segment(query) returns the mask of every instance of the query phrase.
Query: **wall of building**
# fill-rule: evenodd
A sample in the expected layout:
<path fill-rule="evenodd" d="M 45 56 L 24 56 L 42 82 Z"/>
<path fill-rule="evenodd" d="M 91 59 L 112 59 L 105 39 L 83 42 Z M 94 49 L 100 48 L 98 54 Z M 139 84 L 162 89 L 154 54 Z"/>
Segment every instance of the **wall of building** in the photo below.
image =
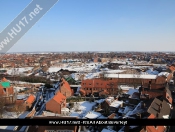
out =
<path fill-rule="evenodd" d="M 164 92 L 162 91 L 158 91 L 160 92 L 156 91 L 152 92 L 154 91 L 143 91 L 142 90 L 141 95 L 145 94 L 149 94 L 149 98 L 154 98 L 159 96 L 163 96 L 164 94 Z"/>
<path fill-rule="evenodd" d="M 46 110 L 54 113 L 61 114 L 61 105 L 56 102 L 55 100 L 51 99 L 50 101 L 46 103 Z"/>
<path fill-rule="evenodd" d="M 99 92 L 103 90 L 107 91 L 109 94 L 117 94 L 118 92 L 118 86 L 116 80 L 112 80 L 98 79 L 86 79 L 88 80 L 83 80 L 81 84 L 81 89 L 85 91 L 86 93 L 86 95 L 96 93 L 94 92 Z"/>
<path fill-rule="evenodd" d="M 172 99 L 166 91 L 166 98 L 172 105 L 173 100 Z"/>

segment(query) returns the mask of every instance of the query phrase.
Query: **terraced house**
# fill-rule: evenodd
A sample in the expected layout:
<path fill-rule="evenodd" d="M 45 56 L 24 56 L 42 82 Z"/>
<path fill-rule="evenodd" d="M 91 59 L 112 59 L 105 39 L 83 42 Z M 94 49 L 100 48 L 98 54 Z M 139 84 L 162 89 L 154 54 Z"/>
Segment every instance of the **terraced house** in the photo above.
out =
<path fill-rule="evenodd" d="M 16 93 L 14 91 L 13 85 L 12 87 L 10 83 L 6 78 L 3 78 L 0 83 L 0 96 L 4 98 L 5 100 L 5 104 L 10 104 L 15 102 L 16 100 Z"/>

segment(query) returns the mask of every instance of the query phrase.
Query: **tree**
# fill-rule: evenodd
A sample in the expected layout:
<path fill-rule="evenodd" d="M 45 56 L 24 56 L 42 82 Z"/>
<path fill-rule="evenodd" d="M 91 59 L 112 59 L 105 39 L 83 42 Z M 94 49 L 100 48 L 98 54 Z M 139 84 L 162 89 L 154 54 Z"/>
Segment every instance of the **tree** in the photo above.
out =
<path fill-rule="evenodd" d="M 69 105 L 70 108 L 73 108 L 74 107 L 74 103 L 72 102 L 70 102 Z"/>
<path fill-rule="evenodd" d="M 89 99 L 90 102 L 94 102 L 94 95 L 92 93 Z"/>
<path fill-rule="evenodd" d="M 48 88 L 52 88 L 53 86 L 49 84 L 45 84 L 45 87 Z"/>

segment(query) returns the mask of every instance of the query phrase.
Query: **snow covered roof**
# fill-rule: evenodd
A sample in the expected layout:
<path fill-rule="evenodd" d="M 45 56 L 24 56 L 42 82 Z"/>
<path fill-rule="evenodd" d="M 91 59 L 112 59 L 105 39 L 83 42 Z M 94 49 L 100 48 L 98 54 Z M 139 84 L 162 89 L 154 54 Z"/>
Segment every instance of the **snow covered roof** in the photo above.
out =
<path fill-rule="evenodd" d="M 89 111 L 85 117 L 86 118 L 91 119 L 95 119 L 99 117 L 100 115 L 101 117 L 101 113 L 96 112 L 92 111 L 90 111 L 90 113 Z"/>
<path fill-rule="evenodd" d="M 167 76 L 171 73 L 165 72 L 161 72 L 157 75 L 160 76 L 164 76 L 169 77 Z"/>
<path fill-rule="evenodd" d="M 126 70 L 108 70 L 106 71 L 105 72 L 105 73 L 110 74 L 115 74 L 124 72 Z"/>
<path fill-rule="evenodd" d="M 25 94 L 23 95 L 17 95 L 17 99 L 20 100 L 20 99 L 24 99 L 28 96 Z"/>
<path fill-rule="evenodd" d="M 61 111 L 64 111 L 69 112 L 69 109 L 67 108 L 61 108 Z"/>
<path fill-rule="evenodd" d="M 131 112 L 127 114 L 127 116 L 139 113 L 144 112 L 144 111 L 141 107 L 141 103 L 139 103 Z"/>
<path fill-rule="evenodd" d="M 160 73 L 158 71 L 149 69 L 150 70 L 145 71 L 149 74 L 154 75 L 158 75 Z"/>
<path fill-rule="evenodd" d="M 163 115 L 164 120 L 165 119 L 169 119 L 169 115 Z"/>
<path fill-rule="evenodd" d="M 59 114 L 58 114 L 46 111 L 43 111 L 43 115 L 46 116 L 56 116 L 54 115 L 59 116 L 61 115 Z"/>
<path fill-rule="evenodd" d="M 132 88 L 132 87 L 125 85 L 120 85 L 120 87 L 119 85 L 120 89 L 124 90 L 128 90 Z"/>
<path fill-rule="evenodd" d="M 108 97 L 106 100 L 107 102 L 111 104 L 114 100 L 114 97 Z"/>
<path fill-rule="evenodd" d="M 122 103 L 123 105 L 123 101 L 114 100 L 110 105 L 112 107 L 113 107 L 117 108 L 121 106 Z"/>
<path fill-rule="evenodd" d="M 131 74 L 105 74 L 105 77 L 110 78 L 134 78 L 147 79 L 156 79 L 157 77 L 157 75 L 145 75 L 141 74 L 143 75 Z"/>

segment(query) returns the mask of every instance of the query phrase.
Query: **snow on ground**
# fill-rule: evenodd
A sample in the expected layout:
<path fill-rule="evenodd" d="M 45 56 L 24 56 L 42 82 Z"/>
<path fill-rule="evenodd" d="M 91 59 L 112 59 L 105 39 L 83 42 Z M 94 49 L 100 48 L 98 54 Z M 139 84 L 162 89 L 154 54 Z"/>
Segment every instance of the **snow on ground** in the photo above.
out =
<path fill-rule="evenodd" d="M 84 102 L 76 102 L 80 105 L 79 107 L 79 111 L 77 111 L 76 113 L 75 108 L 69 111 L 71 112 L 70 116 L 77 116 L 81 118 L 85 116 L 87 113 L 88 112 L 92 110 L 93 106 L 94 106 L 97 104 L 94 102 L 82 101 Z"/>
<path fill-rule="evenodd" d="M 85 118 L 90 119 L 96 119 L 101 116 L 101 113 L 92 111 L 90 111 L 86 114 Z"/>
<path fill-rule="evenodd" d="M 26 84 L 39 85 L 44 85 L 44 83 L 32 83 L 21 81 L 9 81 L 10 83 L 21 84 Z"/>
<path fill-rule="evenodd" d="M 15 75 L 20 74 L 26 71 L 32 70 L 34 68 L 32 67 L 25 67 L 21 68 L 0 68 L 0 70 L 7 70 L 7 74 L 11 75 Z"/>
<path fill-rule="evenodd" d="M 9 118 L 7 119 L 12 118 L 10 119 L 18 118 L 17 114 L 15 113 L 17 112 L 9 112 L 5 111 L 2 116 L 4 118 Z"/>
<path fill-rule="evenodd" d="M 27 87 L 18 87 L 14 86 L 14 90 L 15 89 L 19 92 L 21 90 L 23 90 Z"/>
<path fill-rule="evenodd" d="M 50 67 L 48 70 L 48 72 L 57 72 L 62 69 L 61 68 L 61 67 Z"/>
<path fill-rule="evenodd" d="M 0 126 L 0 129 L 6 129 L 8 127 L 6 126 Z"/>

